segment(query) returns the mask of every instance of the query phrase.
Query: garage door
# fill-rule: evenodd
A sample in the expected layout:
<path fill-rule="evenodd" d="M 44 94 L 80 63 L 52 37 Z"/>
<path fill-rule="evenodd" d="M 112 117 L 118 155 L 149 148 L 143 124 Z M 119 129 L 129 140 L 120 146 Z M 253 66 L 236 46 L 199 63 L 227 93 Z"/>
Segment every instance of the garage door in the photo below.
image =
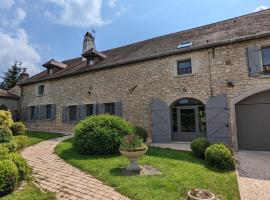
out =
<path fill-rule="evenodd" d="M 267 92 L 263 92 L 249 97 L 243 100 L 236 105 L 236 118 L 238 141 L 238 146 L 240 150 L 249 150 L 266 151 L 270 151 L 270 93 L 268 90 Z"/>

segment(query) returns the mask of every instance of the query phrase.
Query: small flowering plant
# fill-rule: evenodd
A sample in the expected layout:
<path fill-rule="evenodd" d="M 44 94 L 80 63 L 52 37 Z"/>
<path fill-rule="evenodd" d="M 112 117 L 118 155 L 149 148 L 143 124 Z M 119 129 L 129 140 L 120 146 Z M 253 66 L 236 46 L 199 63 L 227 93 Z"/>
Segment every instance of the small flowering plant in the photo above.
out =
<path fill-rule="evenodd" d="M 120 148 L 121 151 L 137 151 L 144 150 L 148 147 L 143 143 L 143 139 L 142 139 L 138 136 L 134 134 L 129 134 L 125 136 L 124 136 L 121 141 Z"/>

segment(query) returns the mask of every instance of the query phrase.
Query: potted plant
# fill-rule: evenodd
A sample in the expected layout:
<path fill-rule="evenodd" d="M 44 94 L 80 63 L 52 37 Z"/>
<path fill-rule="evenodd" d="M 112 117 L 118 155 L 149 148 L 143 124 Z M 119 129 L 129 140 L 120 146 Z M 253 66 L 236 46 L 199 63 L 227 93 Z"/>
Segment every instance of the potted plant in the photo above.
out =
<path fill-rule="evenodd" d="M 193 190 L 189 190 L 188 195 L 188 200 L 215 200 L 215 195 L 211 192 L 207 190 L 201 189 L 191 189 Z"/>
<path fill-rule="evenodd" d="M 148 147 L 143 143 L 143 139 L 139 138 L 137 135 L 133 134 L 129 134 L 129 135 L 124 136 L 121 141 L 121 144 L 119 149 L 120 153 L 128 158 L 130 162 L 130 165 L 126 167 L 126 171 L 129 172 L 140 172 L 140 168 L 137 162 L 137 161 L 141 156 L 145 154 L 148 149 Z"/>

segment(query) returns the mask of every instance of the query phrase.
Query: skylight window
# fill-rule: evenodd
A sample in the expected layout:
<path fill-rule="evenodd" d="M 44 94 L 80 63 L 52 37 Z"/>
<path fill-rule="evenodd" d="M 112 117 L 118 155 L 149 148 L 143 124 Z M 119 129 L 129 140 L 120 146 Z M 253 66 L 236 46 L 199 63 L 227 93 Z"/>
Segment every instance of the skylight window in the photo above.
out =
<path fill-rule="evenodd" d="M 178 49 L 191 47 L 192 46 L 192 42 L 190 41 L 184 41 L 180 43 L 177 47 Z"/>

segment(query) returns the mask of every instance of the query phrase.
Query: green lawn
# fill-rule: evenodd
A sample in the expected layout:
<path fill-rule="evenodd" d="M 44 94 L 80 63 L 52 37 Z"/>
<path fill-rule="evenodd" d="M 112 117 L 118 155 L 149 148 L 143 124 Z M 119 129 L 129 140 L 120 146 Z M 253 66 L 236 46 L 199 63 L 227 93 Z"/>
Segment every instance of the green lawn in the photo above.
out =
<path fill-rule="evenodd" d="M 27 146 L 31 146 L 38 143 L 42 141 L 51 139 L 63 136 L 62 134 L 58 133 L 54 133 L 38 131 L 27 131 L 26 134 L 28 137 L 28 139 Z"/>
<path fill-rule="evenodd" d="M 25 186 L 24 185 L 23 190 L 19 191 L 16 191 L 11 194 L 5 196 L 1 198 L 0 199 L 3 200 L 53 200 L 55 199 L 53 194 L 52 193 L 44 192 L 42 191 L 33 184 L 30 182 Z M 27 131 L 26 134 L 28 137 L 27 146 L 30 146 L 38 143 L 42 141 L 51 139 L 59 137 L 63 136 L 61 135 L 63 134 L 45 132 L 35 131 Z"/>
<path fill-rule="evenodd" d="M 162 173 L 162 175 L 154 176 L 145 176 L 141 177 L 137 176 L 125 177 L 121 175 L 120 168 L 128 164 L 128 160 L 124 157 L 119 155 L 103 156 L 87 156 L 78 154 L 72 146 L 72 138 L 59 144 L 56 149 L 57 154 L 71 164 L 95 176 L 107 184 L 112 186 L 121 193 L 133 199 L 142 200 L 167 200 L 186 199 L 186 194 L 189 189 L 198 188 L 209 189 L 218 195 L 220 199 L 232 200 L 236 200 L 240 199 L 235 172 L 218 171 L 213 169 L 206 165 L 204 161 L 194 158 L 190 152 L 182 152 L 173 150 L 156 148 L 149 148 L 147 154 L 140 160 L 140 164 L 149 164 L 159 169 Z"/>
<path fill-rule="evenodd" d="M 16 193 L 16 191 L 11 194 L 1 198 L 1 200 L 54 200 L 55 198 L 53 194 L 52 193 L 44 192 L 43 192 L 33 184 L 32 183 L 28 183 L 23 189 L 24 190 L 18 191 Z"/>

